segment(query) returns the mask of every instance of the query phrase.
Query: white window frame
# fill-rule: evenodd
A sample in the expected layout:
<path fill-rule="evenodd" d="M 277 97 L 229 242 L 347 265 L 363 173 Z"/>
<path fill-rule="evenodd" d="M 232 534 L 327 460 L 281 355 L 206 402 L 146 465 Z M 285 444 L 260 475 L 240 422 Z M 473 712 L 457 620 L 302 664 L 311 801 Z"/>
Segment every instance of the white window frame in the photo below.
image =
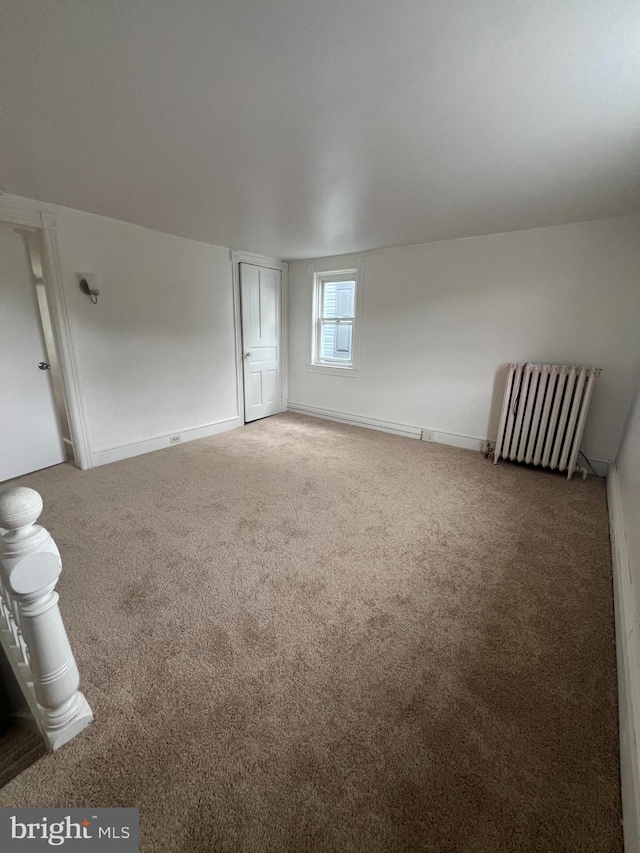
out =
<path fill-rule="evenodd" d="M 359 374 L 359 367 L 360 333 L 362 322 L 363 270 L 363 261 L 359 259 L 357 267 L 346 269 L 332 269 L 312 272 L 312 320 L 310 332 L 310 356 L 307 368 L 308 372 L 325 374 L 350 378 L 357 378 Z M 352 326 L 352 344 L 351 349 L 352 357 L 350 364 L 343 364 L 338 361 L 321 360 L 319 356 L 322 312 L 320 308 L 324 282 L 336 282 L 350 280 L 355 280 L 354 317 L 350 322 Z"/>

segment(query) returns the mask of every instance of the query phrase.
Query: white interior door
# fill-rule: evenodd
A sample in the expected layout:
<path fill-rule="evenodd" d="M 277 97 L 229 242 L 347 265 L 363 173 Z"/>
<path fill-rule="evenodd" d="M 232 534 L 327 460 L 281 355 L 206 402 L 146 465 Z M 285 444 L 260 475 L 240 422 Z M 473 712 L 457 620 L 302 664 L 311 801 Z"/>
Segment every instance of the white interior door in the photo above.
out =
<path fill-rule="evenodd" d="M 66 454 L 56 411 L 49 369 L 39 369 L 38 364 L 48 362 L 38 309 L 36 291 L 31 272 L 24 238 L 14 232 L 0 229 L 0 481 L 63 462 Z"/>
<path fill-rule="evenodd" d="M 281 410 L 280 308 L 281 300 L 281 271 L 245 263 L 240 263 L 244 381 L 245 421 L 250 421 L 277 413 Z"/>

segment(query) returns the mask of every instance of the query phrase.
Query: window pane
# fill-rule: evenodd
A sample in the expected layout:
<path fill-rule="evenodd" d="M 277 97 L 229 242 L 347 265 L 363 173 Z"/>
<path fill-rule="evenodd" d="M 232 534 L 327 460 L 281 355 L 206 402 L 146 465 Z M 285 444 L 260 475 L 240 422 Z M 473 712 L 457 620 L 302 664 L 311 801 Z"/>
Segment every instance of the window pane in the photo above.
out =
<path fill-rule="evenodd" d="M 352 357 L 352 325 L 349 321 L 345 323 L 327 322 L 322 321 L 321 325 L 320 348 L 320 359 L 323 361 L 338 361 L 347 363 L 351 361 Z"/>
<path fill-rule="evenodd" d="M 336 334 L 335 347 L 336 357 L 342 357 L 351 358 L 351 339 L 352 329 L 351 325 L 337 325 Z"/>
<path fill-rule="evenodd" d="M 335 349 L 336 327 L 334 324 L 323 323 L 322 326 L 320 358 L 324 360 L 333 358 L 333 353 Z"/>
<path fill-rule="evenodd" d="M 344 282 L 325 282 L 323 287 L 322 316 L 328 318 L 334 318 L 339 317 L 350 318 L 354 318 L 355 296 L 355 281 L 346 281 Z"/>

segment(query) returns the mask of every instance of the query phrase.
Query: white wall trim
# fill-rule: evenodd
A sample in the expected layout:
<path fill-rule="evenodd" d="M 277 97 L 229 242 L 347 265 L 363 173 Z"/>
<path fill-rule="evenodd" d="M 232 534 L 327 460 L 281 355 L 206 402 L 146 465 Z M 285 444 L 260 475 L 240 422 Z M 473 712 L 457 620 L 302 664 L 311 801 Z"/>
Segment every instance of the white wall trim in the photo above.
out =
<path fill-rule="evenodd" d="M 359 369 L 348 367 L 333 366 L 314 364 L 307 364 L 305 365 L 307 373 L 315 373 L 328 375 L 338 377 L 356 379 L 359 377 L 360 373 Z"/>
<path fill-rule="evenodd" d="M 356 426 L 377 430 L 410 438 L 420 439 L 423 429 L 429 428 L 378 419 L 356 414 L 333 410 L 329 410 L 290 401 L 287 407 L 289 411 Z M 434 442 L 474 450 L 485 450 L 486 439 L 444 432 L 436 430 L 431 430 L 434 434 Z"/>
<path fill-rule="evenodd" d="M 618 681 L 621 781 L 625 853 L 640 853 L 640 647 L 639 626 L 635 624 L 633 609 L 634 595 L 618 475 L 616 466 L 613 461 L 610 466 L 607 487 L 612 557 Z"/>
<path fill-rule="evenodd" d="M 242 426 L 245 422 L 244 415 L 244 367 L 242 353 L 242 327 L 240 285 L 240 263 L 251 264 L 281 271 L 281 282 L 280 319 L 281 324 L 280 345 L 281 393 L 281 411 L 285 411 L 288 392 L 288 319 L 289 267 L 288 262 L 277 259 L 238 250 L 231 250 L 233 289 L 234 319 L 234 325 L 236 349 L 236 377 L 238 417 Z"/>
<path fill-rule="evenodd" d="M 240 295 L 240 274 L 238 257 L 241 253 L 232 251 L 231 255 L 233 298 L 234 332 L 234 339 L 236 356 L 235 360 L 236 378 L 236 393 L 237 415 L 241 425 L 245 424 L 244 413 L 244 392 L 243 369 L 242 344 L 241 308 Z"/>
<path fill-rule="evenodd" d="M 164 433 L 133 441 L 129 443 L 100 448 L 93 451 L 93 465 L 97 466 L 129 458 L 171 446 L 169 442 L 170 436 L 180 434 L 182 443 L 210 436 L 234 429 L 242 425 L 241 420 L 237 417 L 233 417 L 197 426 L 173 430 L 168 433 Z"/>
<path fill-rule="evenodd" d="M 246 263 L 278 270 L 283 271 L 285 268 L 288 269 L 288 263 L 278 259 L 238 250 L 232 250 L 232 259 L 239 263 Z"/>
<path fill-rule="evenodd" d="M 41 212 L 45 209 L 38 204 L 20 197 L 4 195 L 0 197 L 0 221 L 12 225 L 34 228 L 38 229 L 42 228 Z"/>
<path fill-rule="evenodd" d="M 52 325 L 54 331 L 60 363 L 60 371 L 75 462 L 83 471 L 93 466 L 87 426 L 87 421 L 81 394 L 77 366 L 62 277 L 57 238 L 57 216 L 44 210 L 41 214 L 41 229 L 43 248 L 43 264 L 44 282 L 48 293 Z"/>
<path fill-rule="evenodd" d="M 288 395 L 289 355 L 289 269 L 289 264 L 283 261 L 281 272 L 281 370 L 282 374 L 281 379 L 281 411 L 286 411 Z"/>

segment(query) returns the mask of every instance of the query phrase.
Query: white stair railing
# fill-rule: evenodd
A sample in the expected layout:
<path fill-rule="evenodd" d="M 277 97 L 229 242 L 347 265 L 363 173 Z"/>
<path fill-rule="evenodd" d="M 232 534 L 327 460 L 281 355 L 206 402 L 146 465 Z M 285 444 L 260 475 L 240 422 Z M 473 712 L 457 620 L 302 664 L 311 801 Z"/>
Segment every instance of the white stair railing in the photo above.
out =
<path fill-rule="evenodd" d="M 61 570 L 61 562 L 59 552 L 50 534 L 36 522 L 43 508 L 41 496 L 31 488 L 17 487 L 0 492 L 0 640 L 19 685 L 48 748 L 53 751 L 66 743 L 86 727 L 93 720 L 93 714 L 83 694 L 78 691 L 79 674 L 58 606 L 58 595 L 55 589 Z"/>

